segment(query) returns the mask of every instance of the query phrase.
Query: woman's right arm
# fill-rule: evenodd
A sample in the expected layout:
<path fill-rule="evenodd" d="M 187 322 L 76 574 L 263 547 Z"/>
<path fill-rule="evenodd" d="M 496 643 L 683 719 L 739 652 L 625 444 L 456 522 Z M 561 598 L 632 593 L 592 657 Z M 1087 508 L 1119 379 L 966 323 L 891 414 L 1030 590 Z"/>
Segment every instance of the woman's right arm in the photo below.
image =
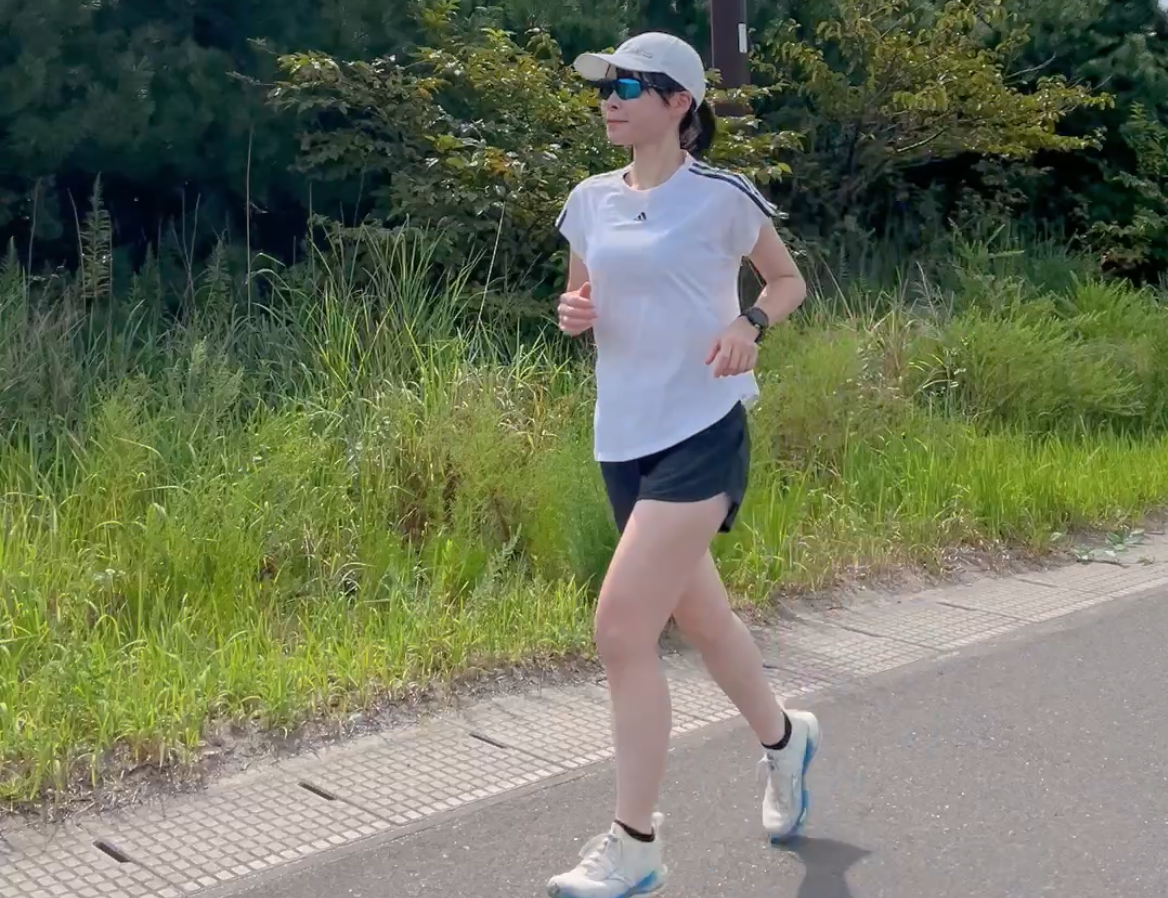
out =
<path fill-rule="evenodd" d="M 579 290 L 585 283 L 589 281 L 589 273 L 583 260 L 573 251 L 570 255 L 568 278 L 566 293 L 573 293 Z"/>
<path fill-rule="evenodd" d="M 559 325 L 562 331 L 572 336 L 578 336 L 592 327 L 596 317 L 595 309 L 591 296 L 591 288 L 588 271 L 584 262 L 573 252 L 570 259 L 567 289 L 560 297 L 558 312 Z"/>

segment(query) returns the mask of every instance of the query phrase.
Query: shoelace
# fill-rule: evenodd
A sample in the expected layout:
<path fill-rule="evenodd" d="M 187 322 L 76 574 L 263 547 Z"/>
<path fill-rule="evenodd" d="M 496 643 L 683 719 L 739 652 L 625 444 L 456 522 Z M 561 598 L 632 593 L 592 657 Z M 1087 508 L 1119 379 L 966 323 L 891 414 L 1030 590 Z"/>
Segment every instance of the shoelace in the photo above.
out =
<path fill-rule="evenodd" d="M 610 832 L 596 836 L 586 844 L 579 854 L 582 859 L 580 867 L 589 877 L 599 881 L 603 881 L 611 878 L 617 869 L 617 862 L 621 847 L 620 842 L 614 834 Z"/>
<path fill-rule="evenodd" d="M 797 784 L 797 778 L 796 774 L 790 774 L 788 789 L 776 788 L 773 791 L 777 803 L 782 810 L 789 810 L 794 796 Z M 780 771 L 779 765 L 769 757 L 765 757 L 759 761 L 757 769 L 759 784 L 763 784 L 771 777 L 776 776 Z"/>

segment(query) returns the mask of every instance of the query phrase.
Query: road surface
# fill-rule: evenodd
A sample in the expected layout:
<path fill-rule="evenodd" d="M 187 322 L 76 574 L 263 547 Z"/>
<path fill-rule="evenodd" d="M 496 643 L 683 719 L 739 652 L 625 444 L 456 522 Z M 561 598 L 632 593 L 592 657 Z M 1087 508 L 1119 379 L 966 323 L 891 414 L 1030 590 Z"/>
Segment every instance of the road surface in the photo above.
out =
<path fill-rule="evenodd" d="M 789 849 L 772 849 L 761 834 L 755 768 L 759 752 L 741 721 L 708 729 L 676 743 L 662 802 L 670 898 L 1164 898 L 1168 893 L 1168 604 L 1161 595 L 1129 601 L 1122 600 L 938 661 L 908 667 L 808 703 L 823 723 L 824 743 L 812 771 L 812 815 L 804 839 Z M 221 893 L 249 898 L 403 898 L 540 896 L 548 875 L 573 865 L 582 840 L 608 827 L 613 784 L 609 765 L 601 765 L 575 778 L 453 814 L 405 837 L 365 844 Z"/>

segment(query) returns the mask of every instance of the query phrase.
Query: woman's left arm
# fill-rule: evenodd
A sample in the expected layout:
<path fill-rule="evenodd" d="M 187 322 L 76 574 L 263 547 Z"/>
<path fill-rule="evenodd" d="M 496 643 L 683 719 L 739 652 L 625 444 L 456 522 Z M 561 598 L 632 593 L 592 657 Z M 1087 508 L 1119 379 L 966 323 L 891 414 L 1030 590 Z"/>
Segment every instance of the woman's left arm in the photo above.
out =
<path fill-rule="evenodd" d="M 799 308 L 807 294 L 806 283 L 789 251 L 772 223 L 768 222 L 762 228 L 758 239 L 749 257 L 766 285 L 755 303 L 755 308 L 764 313 L 768 327 L 783 321 Z M 745 317 L 738 317 L 717 340 L 707 359 L 716 377 L 734 376 L 753 370 L 758 358 L 758 329 Z"/>
<path fill-rule="evenodd" d="M 807 290 L 805 281 L 788 249 L 773 224 L 769 223 L 761 230 L 759 239 L 749 257 L 766 285 L 754 305 L 766 315 L 770 326 L 783 321 L 796 311 L 806 298 Z"/>

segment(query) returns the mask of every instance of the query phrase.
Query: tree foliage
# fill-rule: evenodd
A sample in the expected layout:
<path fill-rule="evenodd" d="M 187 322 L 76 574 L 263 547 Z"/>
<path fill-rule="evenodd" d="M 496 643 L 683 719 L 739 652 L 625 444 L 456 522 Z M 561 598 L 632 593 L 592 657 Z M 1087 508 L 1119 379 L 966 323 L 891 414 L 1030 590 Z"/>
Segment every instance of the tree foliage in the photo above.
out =
<path fill-rule="evenodd" d="M 164 220 L 198 204 L 212 235 L 242 215 L 249 192 L 259 209 L 295 209 L 299 187 L 288 171 L 294 157 L 294 137 L 268 108 L 262 91 L 249 87 L 240 77 L 265 80 L 274 72 L 274 52 L 307 47 L 354 55 L 390 52 L 413 39 L 414 21 L 400 5 L 362 0 L 199 0 L 6 0 L 0 6 L 0 234 L 35 237 L 49 250 L 73 243 L 74 203 L 82 204 L 102 174 L 120 242 L 152 238 Z"/>
<path fill-rule="evenodd" d="M 401 58 L 385 57 L 370 61 L 340 61 L 321 54 L 291 54 L 280 60 L 284 78 L 271 91 L 276 107 L 295 113 L 306 126 L 301 142 L 301 169 L 323 180 L 362 185 L 368 199 L 364 213 L 387 226 L 440 225 L 447 237 L 445 252 L 450 263 L 474 253 L 482 257 L 479 276 L 508 274 L 521 282 L 546 282 L 557 264 L 551 258 L 561 247 L 552 225 L 571 186 L 588 175 L 622 165 L 628 157 L 608 143 L 600 123 L 597 95 L 583 84 L 565 61 L 558 43 L 546 32 L 536 28 L 522 40 L 496 27 L 467 27 L 458 20 L 456 3 L 440 0 L 422 8 L 426 42 Z M 776 155 L 795 143 L 792 135 L 757 130 L 749 117 L 724 129 L 711 156 L 713 161 L 730 161 L 765 185 L 789 171 Z"/>
<path fill-rule="evenodd" d="M 1026 211 L 1044 220 L 1064 222 L 1070 231 L 1092 234 L 1092 243 L 1110 263 L 1130 272 L 1154 260 L 1138 245 L 1148 240 L 1150 211 L 1168 188 L 1164 172 L 1158 173 L 1157 142 L 1152 136 L 1168 123 L 1168 21 L 1156 0 L 1132 0 L 1120 4 L 1109 0 L 1041 0 L 1023 7 L 1029 23 L 1030 41 L 1019 51 L 1019 60 L 1031 73 L 1031 80 L 1045 74 L 1056 74 L 1112 96 L 1114 103 L 1108 107 L 1081 110 L 1068 118 L 1063 129 L 1069 135 L 1102 134 L 1102 139 L 1085 151 L 1042 160 L 1046 175 L 1034 185 L 1035 205 Z M 1137 243 L 1124 245 L 1129 238 Z"/>
<path fill-rule="evenodd" d="M 1001 0 L 953 0 L 936 6 L 909 0 L 848 0 L 808 25 L 792 19 L 776 23 L 764 36 L 759 49 L 760 71 L 769 81 L 790 86 L 764 120 L 775 127 L 802 125 L 807 151 L 798 160 L 799 188 L 808 216 L 831 228 L 874 207 L 872 191 L 891 191 L 891 181 L 913 167 L 965 155 L 1027 159 L 1042 151 L 1076 151 L 1091 145 L 1091 137 L 1062 135 L 1058 128 L 1067 115 L 1085 108 L 1103 108 L 1110 101 L 1058 75 L 1046 75 L 1022 89 L 1008 66 L 1028 38 L 1025 27 L 1009 13 Z"/>
<path fill-rule="evenodd" d="M 1089 231 L 1089 238 L 1107 267 L 1137 277 L 1151 277 L 1168 266 L 1168 127 L 1146 107 L 1137 102 L 1132 109 L 1130 118 L 1121 129 L 1122 140 L 1134 156 L 1134 170 L 1116 169 L 1109 174 L 1108 183 L 1120 195 L 1129 199 L 1131 205 L 1118 220 L 1095 220 Z"/>
<path fill-rule="evenodd" d="M 393 3 L 357 0 L 6 0 L 0 4 L 0 239 L 16 238 L 24 260 L 73 263 L 99 177 L 115 256 L 130 246 L 138 258 L 169 231 L 188 265 L 223 239 L 292 256 L 313 212 L 350 223 L 372 217 L 392 227 L 439 221 L 447 228 L 449 261 L 481 254 L 485 273 L 544 282 L 556 268 L 550 222 L 572 181 L 622 158 L 604 142 L 592 98 L 565 64 L 582 50 L 607 47 L 646 27 L 670 30 L 708 47 L 709 11 L 706 0 L 409 0 Z M 1168 26 L 1153 0 L 750 0 L 755 87 L 747 96 L 753 115 L 733 123 L 714 151 L 715 160 L 754 173 L 791 214 L 790 227 L 810 240 L 843 231 L 880 231 L 900 220 L 946 222 L 962 207 L 1077 233 L 1118 269 L 1150 277 L 1163 267 L 1160 197 L 1168 194 L 1158 135 L 1168 124 Z"/>

